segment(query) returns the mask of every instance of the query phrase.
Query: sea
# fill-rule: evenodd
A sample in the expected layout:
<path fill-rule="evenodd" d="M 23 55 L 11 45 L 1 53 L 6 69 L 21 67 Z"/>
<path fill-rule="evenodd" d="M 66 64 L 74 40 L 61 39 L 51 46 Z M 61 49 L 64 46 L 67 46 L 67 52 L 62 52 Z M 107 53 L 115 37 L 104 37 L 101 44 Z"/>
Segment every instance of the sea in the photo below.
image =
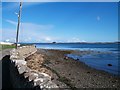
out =
<path fill-rule="evenodd" d="M 84 63 L 89 66 L 98 70 L 102 70 L 111 74 L 120 76 L 120 71 L 119 67 L 120 69 L 119 56 L 120 54 L 118 46 L 119 47 L 120 45 L 117 43 L 35 43 L 35 44 L 37 48 L 46 49 L 51 49 L 66 50 L 70 50 L 85 51 L 91 51 L 95 53 L 83 54 L 85 55 L 71 54 L 67 54 L 67 56 L 74 59 L 75 60 L 79 60 L 79 61 Z"/>

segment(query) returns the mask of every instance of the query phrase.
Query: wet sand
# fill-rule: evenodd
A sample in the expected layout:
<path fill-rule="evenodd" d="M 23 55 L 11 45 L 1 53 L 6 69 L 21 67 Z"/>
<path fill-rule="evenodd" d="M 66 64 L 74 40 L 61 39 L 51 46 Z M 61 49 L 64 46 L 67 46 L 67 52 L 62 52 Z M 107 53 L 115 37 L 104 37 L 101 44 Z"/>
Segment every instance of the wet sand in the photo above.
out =
<path fill-rule="evenodd" d="M 28 66 L 32 69 L 42 72 L 44 72 L 52 76 L 52 81 L 56 83 L 60 88 L 69 88 L 73 89 L 80 88 L 116 88 L 120 87 L 118 83 L 120 79 L 120 77 L 115 76 L 106 72 L 94 69 L 77 60 L 74 60 L 70 58 L 65 58 L 65 54 L 75 53 L 73 52 L 75 51 L 57 50 L 38 49 L 36 53 L 35 54 L 30 56 L 27 58 L 26 59 L 28 63 Z M 82 51 L 81 53 L 83 53 Z"/>

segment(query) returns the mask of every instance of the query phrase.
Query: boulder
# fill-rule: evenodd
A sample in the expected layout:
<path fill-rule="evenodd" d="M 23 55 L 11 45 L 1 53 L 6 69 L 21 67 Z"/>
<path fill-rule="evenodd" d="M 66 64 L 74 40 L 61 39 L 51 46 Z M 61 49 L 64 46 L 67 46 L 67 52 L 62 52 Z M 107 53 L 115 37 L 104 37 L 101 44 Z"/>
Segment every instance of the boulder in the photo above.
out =
<path fill-rule="evenodd" d="M 108 64 L 108 66 L 112 66 L 112 64 Z"/>
<path fill-rule="evenodd" d="M 19 74 L 21 74 L 25 72 L 26 71 L 26 67 L 27 66 L 23 65 L 19 67 L 18 66 L 18 70 Z"/>

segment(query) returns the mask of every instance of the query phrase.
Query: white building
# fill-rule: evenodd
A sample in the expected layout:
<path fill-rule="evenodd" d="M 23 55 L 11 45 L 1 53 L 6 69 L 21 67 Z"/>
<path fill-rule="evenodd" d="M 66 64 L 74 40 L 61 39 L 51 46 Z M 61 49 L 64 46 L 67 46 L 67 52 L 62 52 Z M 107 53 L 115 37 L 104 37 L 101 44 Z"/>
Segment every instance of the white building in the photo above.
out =
<path fill-rule="evenodd" d="M 5 42 L 0 42 L 0 44 L 9 45 L 13 45 L 15 43 Z"/>

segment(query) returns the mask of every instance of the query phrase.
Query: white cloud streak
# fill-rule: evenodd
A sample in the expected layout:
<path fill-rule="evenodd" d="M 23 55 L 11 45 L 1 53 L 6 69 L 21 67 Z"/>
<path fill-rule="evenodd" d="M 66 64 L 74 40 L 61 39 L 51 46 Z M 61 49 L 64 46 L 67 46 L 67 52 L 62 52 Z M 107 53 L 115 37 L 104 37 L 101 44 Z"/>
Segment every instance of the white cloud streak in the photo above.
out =
<path fill-rule="evenodd" d="M 25 29 L 23 30 L 49 30 L 55 27 L 53 26 L 55 25 L 44 25 L 32 23 L 26 22 L 25 23 L 21 23 L 21 27 Z M 17 24 L 17 22 L 11 20 L 7 20 L 5 21 L 16 26 Z"/>
<path fill-rule="evenodd" d="M 52 30 L 54 27 L 54 25 L 44 25 L 32 23 L 25 22 L 20 25 L 19 40 L 21 42 L 50 42 L 52 40 L 51 37 L 50 37 L 43 32 L 46 30 Z M 15 28 L 15 29 L 11 29 L 5 28 L 3 30 L 3 36 L 2 36 L 4 40 L 8 39 L 13 42 L 15 41 L 16 34 L 16 27 Z M 16 26 L 16 24 L 17 26 L 17 22 L 15 22 L 11 20 L 7 20 L 5 21 L 11 24 Z"/>
<path fill-rule="evenodd" d="M 8 10 L 6 11 L 11 10 L 15 10 L 19 9 L 19 5 L 20 3 L 16 1 L 12 2 L 14 3 L 7 3 L 7 5 L 6 6 L 2 6 L 3 11 L 4 10 Z M 23 8 L 27 8 L 27 7 L 36 5 L 46 3 L 44 2 L 23 2 L 22 5 Z M 10 0 L 10 2 L 11 2 L 11 1 Z"/>
<path fill-rule="evenodd" d="M 69 42 L 87 42 L 84 40 L 80 40 L 80 38 L 74 37 L 66 41 Z"/>
<path fill-rule="evenodd" d="M 11 24 L 16 25 L 17 25 L 17 22 L 15 22 L 11 20 L 7 20 L 5 21 Z"/>

